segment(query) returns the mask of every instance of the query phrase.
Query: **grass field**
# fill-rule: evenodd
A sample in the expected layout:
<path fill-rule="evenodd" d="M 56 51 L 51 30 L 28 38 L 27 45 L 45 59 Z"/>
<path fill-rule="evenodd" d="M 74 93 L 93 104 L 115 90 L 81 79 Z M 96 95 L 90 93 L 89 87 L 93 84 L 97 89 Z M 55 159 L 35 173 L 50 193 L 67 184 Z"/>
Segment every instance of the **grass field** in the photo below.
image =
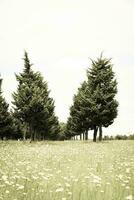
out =
<path fill-rule="evenodd" d="M 56 142 L 39 142 L 35 143 L 21 142 L 5 141 L 0 143 L 0 199 L 9 200 L 83 200 L 130 200 L 134 199 L 134 141 L 115 141 L 98 143 L 74 141 Z"/>

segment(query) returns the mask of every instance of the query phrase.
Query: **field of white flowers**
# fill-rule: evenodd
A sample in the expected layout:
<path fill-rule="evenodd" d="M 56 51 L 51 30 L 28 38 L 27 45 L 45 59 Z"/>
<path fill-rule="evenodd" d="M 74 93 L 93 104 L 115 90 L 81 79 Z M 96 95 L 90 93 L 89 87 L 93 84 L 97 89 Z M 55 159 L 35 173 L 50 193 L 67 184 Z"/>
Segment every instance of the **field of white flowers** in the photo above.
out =
<path fill-rule="evenodd" d="M 34 143 L 24 142 L 5 141 L 0 143 L 0 199 L 9 200 L 130 200 L 134 199 L 134 141 L 117 141 L 97 143 L 76 141 L 54 142 L 38 142 Z"/>

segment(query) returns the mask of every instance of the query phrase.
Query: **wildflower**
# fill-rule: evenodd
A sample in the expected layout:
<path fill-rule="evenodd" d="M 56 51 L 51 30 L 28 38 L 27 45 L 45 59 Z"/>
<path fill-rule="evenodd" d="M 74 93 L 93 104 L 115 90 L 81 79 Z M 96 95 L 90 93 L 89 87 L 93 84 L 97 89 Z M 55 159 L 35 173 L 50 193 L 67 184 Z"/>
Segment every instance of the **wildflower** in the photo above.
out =
<path fill-rule="evenodd" d="M 10 185 L 10 182 L 6 180 L 5 183 L 5 184 Z"/>
<path fill-rule="evenodd" d="M 128 186 L 126 186 L 126 189 L 130 189 L 130 187 Z"/>
<path fill-rule="evenodd" d="M 126 173 L 129 173 L 130 172 L 130 168 L 127 168 L 126 171 Z"/>
<path fill-rule="evenodd" d="M 126 197 L 126 200 L 133 200 L 133 196 L 131 195 L 130 195 Z"/>
<path fill-rule="evenodd" d="M 67 177 L 63 177 L 64 180 L 68 180 L 68 178 Z"/>
<path fill-rule="evenodd" d="M 74 179 L 74 182 L 78 182 L 78 179 Z"/>
<path fill-rule="evenodd" d="M 61 188 L 57 188 L 56 191 L 57 192 L 63 192 L 64 190 L 64 188 L 60 187 Z"/>
<path fill-rule="evenodd" d="M 8 177 L 5 175 L 3 175 L 2 178 L 4 181 L 8 181 L 7 180 Z"/>
<path fill-rule="evenodd" d="M 36 180 L 39 178 L 36 176 L 32 176 L 33 179 Z"/>
<path fill-rule="evenodd" d="M 70 187 L 70 184 L 69 183 L 65 183 L 66 187 Z"/>
<path fill-rule="evenodd" d="M 21 190 L 25 188 L 24 187 L 23 185 L 19 185 L 17 189 L 17 190 Z"/>
<path fill-rule="evenodd" d="M 127 180 L 123 181 L 126 183 L 129 183 L 129 181 Z"/>
<path fill-rule="evenodd" d="M 121 175 L 120 173 L 118 176 L 119 179 L 122 179 L 123 177 L 122 173 Z"/>
<path fill-rule="evenodd" d="M 48 180 L 50 178 L 43 176 L 43 179 Z"/>
<path fill-rule="evenodd" d="M 89 179 L 91 177 L 89 176 L 85 176 L 85 179 Z"/>

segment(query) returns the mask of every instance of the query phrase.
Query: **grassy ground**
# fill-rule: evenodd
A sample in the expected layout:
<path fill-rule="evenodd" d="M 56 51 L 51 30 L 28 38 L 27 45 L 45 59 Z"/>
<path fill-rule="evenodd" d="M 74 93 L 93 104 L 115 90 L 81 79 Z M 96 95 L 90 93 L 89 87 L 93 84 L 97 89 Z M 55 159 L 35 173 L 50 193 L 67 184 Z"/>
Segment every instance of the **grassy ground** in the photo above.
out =
<path fill-rule="evenodd" d="M 36 143 L 5 141 L 7 142 L 0 142 L 0 199 L 9 200 L 83 200 L 130 200 L 134 199 L 134 141 L 117 141 L 97 143 L 76 141 L 56 142 L 44 142 Z"/>

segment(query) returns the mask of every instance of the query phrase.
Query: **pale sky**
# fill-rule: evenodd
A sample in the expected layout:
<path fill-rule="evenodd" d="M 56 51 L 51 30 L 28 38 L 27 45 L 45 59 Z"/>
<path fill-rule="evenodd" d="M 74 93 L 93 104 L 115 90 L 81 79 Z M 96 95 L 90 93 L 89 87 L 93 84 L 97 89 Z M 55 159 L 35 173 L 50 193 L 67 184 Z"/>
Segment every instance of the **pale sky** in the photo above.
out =
<path fill-rule="evenodd" d="M 15 78 L 14 73 L 22 72 L 23 68 L 23 61 L 24 49 L 28 51 L 30 60 L 34 64 L 33 69 L 42 73 L 51 91 L 51 95 L 54 99 L 56 108 L 55 110 L 60 121 L 65 121 L 69 115 L 69 108 L 72 103 L 72 98 L 81 82 L 86 79 L 86 70 L 90 65 L 91 63 L 89 58 L 96 59 L 103 50 L 103 56 L 112 58 L 113 67 L 118 83 L 118 94 L 116 98 L 119 102 L 118 116 L 115 120 L 114 124 L 104 130 L 104 134 L 123 134 L 134 133 L 134 93 L 133 89 L 134 85 L 134 0 L 0 0 L 0 58 L 0 72 L 3 79 L 3 92 L 8 104 L 12 100 L 11 96 L 12 92 L 16 90 L 17 83 Z"/>

